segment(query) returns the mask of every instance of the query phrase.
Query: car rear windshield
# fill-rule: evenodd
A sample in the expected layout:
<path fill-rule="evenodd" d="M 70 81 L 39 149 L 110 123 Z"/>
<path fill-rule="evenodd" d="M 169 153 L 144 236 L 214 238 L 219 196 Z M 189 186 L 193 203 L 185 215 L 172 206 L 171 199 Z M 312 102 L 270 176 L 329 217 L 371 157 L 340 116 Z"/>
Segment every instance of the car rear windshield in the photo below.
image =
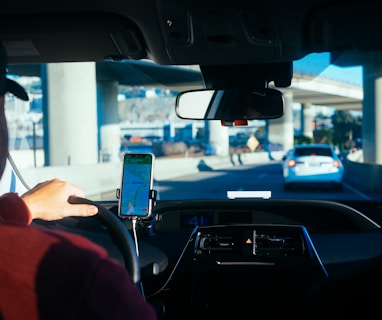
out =
<path fill-rule="evenodd" d="M 295 151 L 295 156 L 330 156 L 331 158 L 332 154 L 331 149 L 327 148 L 297 148 Z"/>

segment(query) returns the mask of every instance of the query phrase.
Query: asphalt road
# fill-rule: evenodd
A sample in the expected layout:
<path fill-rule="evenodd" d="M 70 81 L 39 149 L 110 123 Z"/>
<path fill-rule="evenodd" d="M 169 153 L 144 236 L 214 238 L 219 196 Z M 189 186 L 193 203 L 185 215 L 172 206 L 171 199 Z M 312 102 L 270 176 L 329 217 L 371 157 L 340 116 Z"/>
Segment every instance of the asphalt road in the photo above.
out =
<path fill-rule="evenodd" d="M 156 187 L 159 193 L 159 199 L 163 200 L 209 198 L 214 199 L 218 198 L 220 199 L 227 198 L 227 191 L 271 191 L 271 198 L 278 198 L 338 200 L 371 200 L 372 196 L 364 194 L 351 186 L 345 183 L 342 191 L 338 191 L 323 187 L 299 188 L 289 191 L 283 191 L 283 181 L 281 165 L 280 161 L 275 161 L 270 164 L 244 165 L 239 165 L 224 169 L 200 172 L 196 174 L 180 176 L 166 181 L 160 181 L 156 183 Z"/>

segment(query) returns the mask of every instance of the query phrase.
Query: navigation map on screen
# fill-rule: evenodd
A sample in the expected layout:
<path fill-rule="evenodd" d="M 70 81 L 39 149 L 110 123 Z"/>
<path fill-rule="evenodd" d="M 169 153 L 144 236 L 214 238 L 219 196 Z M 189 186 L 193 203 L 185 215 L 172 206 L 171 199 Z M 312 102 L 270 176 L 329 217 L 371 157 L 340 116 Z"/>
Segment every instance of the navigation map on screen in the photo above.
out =
<path fill-rule="evenodd" d="M 124 155 L 122 180 L 120 206 L 119 210 L 121 216 L 146 216 L 150 214 L 150 191 L 152 187 L 152 173 L 153 155 L 149 154 L 127 154 Z"/>

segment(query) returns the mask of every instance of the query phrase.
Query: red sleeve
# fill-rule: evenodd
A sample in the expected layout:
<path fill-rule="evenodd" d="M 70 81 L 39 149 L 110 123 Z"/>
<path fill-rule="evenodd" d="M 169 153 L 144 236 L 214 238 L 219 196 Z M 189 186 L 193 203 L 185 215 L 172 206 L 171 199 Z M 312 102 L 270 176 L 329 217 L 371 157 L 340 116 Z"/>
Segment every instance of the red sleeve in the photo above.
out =
<path fill-rule="evenodd" d="M 0 221 L 8 224 L 17 225 L 26 225 L 30 224 L 32 220 L 32 216 L 27 206 L 17 193 L 6 193 L 0 196 L 0 209 L 1 207 L 0 216 Z"/>
<path fill-rule="evenodd" d="M 120 265 L 113 261 L 105 259 L 98 264 L 98 266 L 94 271 L 94 275 L 89 281 L 86 292 L 81 303 L 82 308 L 78 318 L 85 316 L 91 319 L 115 319 L 113 320 L 126 319 L 155 320 L 157 317 L 155 310 L 144 298 L 139 288 L 133 284 L 128 273 Z"/>
<path fill-rule="evenodd" d="M 40 262 L 36 279 L 36 289 L 40 298 L 39 305 L 44 314 L 40 317 L 46 319 L 111 319 L 115 320 L 128 319 L 153 320 L 157 319 L 155 310 L 144 298 L 140 290 L 134 284 L 125 268 L 115 260 L 108 258 L 106 251 L 97 245 L 80 236 L 69 235 L 62 232 L 49 232 L 59 240 L 50 246 L 44 257 Z"/>

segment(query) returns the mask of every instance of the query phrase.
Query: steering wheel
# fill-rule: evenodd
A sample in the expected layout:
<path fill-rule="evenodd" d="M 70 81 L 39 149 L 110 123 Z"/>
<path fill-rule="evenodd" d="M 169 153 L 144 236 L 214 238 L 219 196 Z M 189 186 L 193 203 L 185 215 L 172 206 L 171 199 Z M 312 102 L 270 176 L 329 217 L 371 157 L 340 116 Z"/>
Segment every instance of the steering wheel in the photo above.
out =
<path fill-rule="evenodd" d="M 140 282 L 140 268 L 136 248 L 133 240 L 126 226 L 120 221 L 116 215 L 103 206 L 91 200 L 85 198 L 77 197 L 69 197 L 69 203 L 74 204 L 88 204 L 96 206 L 98 209 L 98 213 L 94 216 L 100 223 L 106 227 L 113 241 L 120 251 L 124 259 L 125 267 L 129 273 L 131 277 L 134 284 L 138 285 Z"/>

